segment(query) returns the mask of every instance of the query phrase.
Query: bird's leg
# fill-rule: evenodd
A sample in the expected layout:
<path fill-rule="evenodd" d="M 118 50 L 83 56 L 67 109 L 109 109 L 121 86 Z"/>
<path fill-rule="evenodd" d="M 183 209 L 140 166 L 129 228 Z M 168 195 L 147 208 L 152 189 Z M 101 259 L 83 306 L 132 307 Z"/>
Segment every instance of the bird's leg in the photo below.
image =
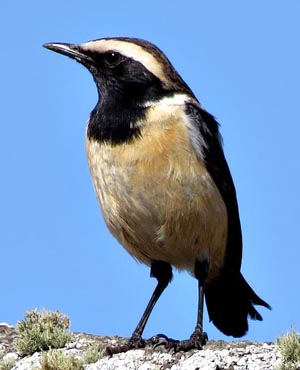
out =
<path fill-rule="evenodd" d="M 197 321 L 196 326 L 194 331 L 188 340 L 184 340 L 180 341 L 169 338 L 163 335 L 158 335 L 157 337 L 153 337 L 153 343 L 155 346 L 164 345 L 168 349 L 174 349 L 175 352 L 184 351 L 188 351 L 192 349 L 201 349 L 206 343 L 208 339 L 207 334 L 203 330 L 203 314 L 204 300 L 205 282 L 207 277 L 208 267 L 208 263 L 205 259 L 205 261 L 196 260 L 194 273 L 196 278 L 198 281 L 198 306 Z"/>
<path fill-rule="evenodd" d="M 139 342 L 147 322 L 152 311 L 155 305 L 162 293 L 170 282 L 172 278 L 172 268 L 170 264 L 165 262 L 159 261 L 154 261 L 151 266 L 151 277 L 155 277 L 157 279 L 158 283 L 146 308 L 143 314 L 141 319 L 132 335 L 130 341 L 135 342 Z"/>
<path fill-rule="evenodd" d="M 140 320 L 129 341 L 125 345 L 113 347 L 107 347 L 106 351 L 110 356 L 116 353 L 125 352 L 131 349 L 138 348 L 142 348 L 146 346 L 146 341 L 142 339 L 142 334 L 152 311 L 155 305 L 162 293 L 170 282 L 172 278 L 172 268 L 170 264 L 166 262 L 160 261 L 154 261 L 151 266 L 151 272 L 150 276 L 156 278 L 158 282 L 156 287 L 144 312 Z"/>
<path fill-rule="evenodd" d="M 208 339 L 207 334 L 203 330 L 203 312 L 204 302 L 205 282 L 207 277 L 208 269 L 208 264 L 207 260 L 202 261 L 196 260 L 195 267 L 195 276 L 198 281 L 198 308 L 197 321 L 195 329 L 191 336 L 189 341 L 195 343 L 195 347 L 205 345 Z"/>

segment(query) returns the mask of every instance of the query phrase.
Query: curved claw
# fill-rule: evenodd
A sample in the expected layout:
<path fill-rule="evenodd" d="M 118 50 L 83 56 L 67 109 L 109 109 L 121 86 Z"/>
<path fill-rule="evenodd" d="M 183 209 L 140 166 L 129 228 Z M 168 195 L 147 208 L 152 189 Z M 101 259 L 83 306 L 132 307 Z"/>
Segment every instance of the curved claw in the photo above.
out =
<path fill-rule="evenodd" d="M 157 334 L 149 339 L 149 340 L 153 347 L 153 349 L 155 349 L 160 346 L 165 346 L 166 349 L 171 349 L 173 345 L 177 345 L 175 344 L 180 342 L 171 338 L 170 338 L 163 334 Z"/>
<path fill-rule="evenodd" d="M 180 341 L 170 338 L 163 334 L 159 334 L 150 338 L 147 342 L 153 346 L 153 350 L 160 346 L 164 346 L 168 351 L 173 350 L 176 352 L 184 351 L 185 352 L 195 349 L 201 350 L 206 343 L 208 339 L 208 337 L 206 333 L 197 334 L 199 333 L 193 333 L 189 339 Z"/>

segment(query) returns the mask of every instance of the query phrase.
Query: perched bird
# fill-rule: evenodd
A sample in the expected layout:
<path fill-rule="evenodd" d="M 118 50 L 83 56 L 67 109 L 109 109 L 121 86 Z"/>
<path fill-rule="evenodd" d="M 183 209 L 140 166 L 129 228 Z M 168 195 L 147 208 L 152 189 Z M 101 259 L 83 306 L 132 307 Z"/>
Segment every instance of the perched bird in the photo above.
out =
<path fill-rule="evenodd" d="M 162 293 L 172 279 L 172 267 L 190 272 L 198 281 L 199 298 L 197 324 L 190 338 L 180 342 L 162 335 L 154 338 L 152 343 L 161 342 L 177 351 L 203 347 L 208 337 L 203 330 L 203 306 L 205 297 L 209 318 L 218 329 L 225 334 L 235 337 L 242 337 L 248 330 L 247 318 L 263 320 L 253 305 L 271 307 L 253 291 L 240 272 L 242 253 L 242 236 L 235 187 L 224 155 L 218 122 L 201 105 L 193 93 L 161 50 L 151 43 L 141 39 L 119 37 L 94 40 L 80 45 L 63 43 L 50 43 L 43 45 L 49 49 L 75 59 L 90 71 L 98 89 L 99 99 L 89 118 L 86 133 L 86 148 L 89 166 L 95 189 L 106 224 L 113 235 L 133 257 L 151 267 L 151 276 L 157 279 L 157 285 L 142 317 L 127 344 L 109 350 L 113 353 L 144 346 L 146 341 L 142 339 L 142 333 L 153 308 Z"/>

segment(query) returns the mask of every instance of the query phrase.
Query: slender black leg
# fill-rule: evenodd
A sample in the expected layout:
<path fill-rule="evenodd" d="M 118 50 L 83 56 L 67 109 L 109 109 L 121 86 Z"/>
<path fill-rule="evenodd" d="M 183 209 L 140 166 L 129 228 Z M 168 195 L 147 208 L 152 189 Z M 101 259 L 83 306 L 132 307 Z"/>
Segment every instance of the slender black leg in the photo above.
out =
<path fill-rule="evenodd" d="M 153 342 L 154 346 L 164 345 L 168 349 L 174 349 L 175 352 L 182 351 L 188 351 L 192 349 L 202 349 L 203 345 L 205 345 L 208 339 L 206 334 L 203 330 L 203 314 L 204 300 L 205 282 L 207 277 L 208 267 L 208 261 L 201 261 L 197 260 L 195 263 L 195 269 L 194 273 L 196 278 L 198 281 L 198 306 L 197 321 L 196 326 L 194 331 L 188 340 L 184 340 L 180 341 L 169 338 L 164 335 L 159 335 L 153 338 Z"/>
<path fill-rule="evenodd" d="M 155 277 L 157 279 L 158 283 L 145 310 L 142 317 L 132 335 L 131 341 L 135 342 L 140 340 L 145 327 L 151 313 L 155 305 L 162 293 L 170 282 L 172 278 L 172 268 L 170 264 L 165 262 L 159 261 L 154 261 L 151 266 L 151 277 Z"/>
<path fill-rule="evenodd" d="M 162 261 L 154 261 L 151 266 L 151 272 L 150 276 L 156 278 L 158 282 L 156 287 L 144 312 L 128 343 L 124 345 L 116 347 L 107 347 L 106 351 L 110 356 L 116 353 L 125 352 L 131 349 L 145 347 L 146 341 L 142 339 L 142 334 L 152 311 L 155 305 L 162 293 L 170 282 L 172 278 L 172 268 L 170 264 Z"/>
<path fill-rule="evenodd" d="M 197 260 L 195 264 L 195 276 L 198 281 L 198 306 L 197 323 L 194 331 L 192 335 L 191 334 L 191 339 L 194 339 L 202 341 L 202 345 L 205 345 L 207 340 L 207 334 L 203 332 L 203 312 L 204 302 L 205 282 L 207 277 L 208 267 L 208 262 L 206 261 L 199 261 Z"/>

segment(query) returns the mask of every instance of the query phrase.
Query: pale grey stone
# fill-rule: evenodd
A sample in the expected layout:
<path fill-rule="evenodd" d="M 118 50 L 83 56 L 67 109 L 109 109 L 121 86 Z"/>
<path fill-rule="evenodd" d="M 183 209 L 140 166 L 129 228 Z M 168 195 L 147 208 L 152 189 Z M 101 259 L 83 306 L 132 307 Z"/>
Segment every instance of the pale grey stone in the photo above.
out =
<path fill-rule="evenodd" d="M 3 360 L 8 361 L 17 361 L 19 357 L 17 353 L 15 352 L 10 352 L 3 356 Z"/>
<path fill-rule="evenodd" d="M 117 354 L 112 357 L 105 356 L 94 364 L 85 365 L 85 370 L 158 370 L 162 369 L 167 370 L 193 370 L 197 369 L 202 370 L 230 369 L 239 370 L 275 370 L 280 364 L 281 356 L 277 347 L 274 343 L 251 343 L 244 341 L 239 342 L 210 342 L 200 351 L 191 351 L 187 353 L 179 353 L 175 354 L 160 349 L 154 351 L 150 348 L 129 351 L 126 353 Z M 15 336 L 14 328 L 2 323 L 3 331 L 3 335 L 0 339 L 0 349 L 2 346 L 6 353 L 4 359 L 17 361 L 13 370 L 31 370 L 39 365 L 41 355 L 38 352 L 21 360 L 12 345 L 12 341 Z M 120 338 L 115 339 L 110 337 L 95 337 L 88 335 L 77 333 L 74 338 L 72 343 L 68 343 L 64 349 L 65 354 L 72 355 L 82 359 L 84 358 L 84 352 L 88 345 L 96 341 L 103 346 L 108 345 L 118 345 Z"/>

